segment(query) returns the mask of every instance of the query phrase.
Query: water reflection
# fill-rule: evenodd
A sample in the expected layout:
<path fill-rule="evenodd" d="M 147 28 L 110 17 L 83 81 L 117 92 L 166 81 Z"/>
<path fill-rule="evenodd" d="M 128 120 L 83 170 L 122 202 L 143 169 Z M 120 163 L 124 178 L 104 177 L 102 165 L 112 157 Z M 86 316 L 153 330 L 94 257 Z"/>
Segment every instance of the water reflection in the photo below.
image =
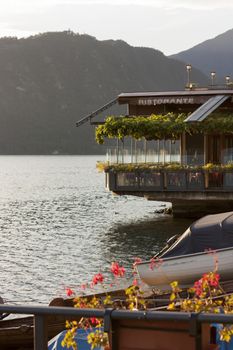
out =
<path fill-rule="evenodd" d="M 157 218 L 142 220 L 125 224 L 120 222 L 113 225 L 106 233 L 103 239 L 106 249 L 104 255 L 106 260 L 112 261 L 114 259 L 120 259 L 125 265 L 130 265 L 135 257 L 139 257 L 143 259 L 149 259 L 164 246 L 168 238 L 174 235 L 183 233 L 192 221 L 185 219 L 174 219 L 173 217 L 166 215 L 157 216 Z"/>

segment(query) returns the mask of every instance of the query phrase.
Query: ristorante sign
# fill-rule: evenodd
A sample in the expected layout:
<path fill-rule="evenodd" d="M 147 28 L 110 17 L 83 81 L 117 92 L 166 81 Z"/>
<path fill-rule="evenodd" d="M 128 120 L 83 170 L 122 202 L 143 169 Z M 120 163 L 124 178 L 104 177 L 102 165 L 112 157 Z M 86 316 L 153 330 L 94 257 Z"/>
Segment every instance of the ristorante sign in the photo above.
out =
<path fill-rule="evenodd" d="M 141 98 L 137 100 L 137 105 L 146 106 L 152 106 L 164 104 L 201 104 L 205 102 L 210 98 L 208 97 L 199 97 L 201 96 L 195 97 L 197 96 L 192 97 L 188 97 L 184 96 L 185 97 L 163 97 L 145 98 Z"/>

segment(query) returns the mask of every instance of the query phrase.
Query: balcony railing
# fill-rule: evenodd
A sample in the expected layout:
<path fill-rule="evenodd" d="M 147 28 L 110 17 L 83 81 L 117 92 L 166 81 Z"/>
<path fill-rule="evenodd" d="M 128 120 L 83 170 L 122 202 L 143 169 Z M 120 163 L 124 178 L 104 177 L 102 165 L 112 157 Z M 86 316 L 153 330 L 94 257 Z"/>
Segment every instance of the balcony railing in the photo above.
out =
<path fill-rule="evenodd" d="M 217 314 L 193 313 L 158 311 L 133 311 L 108 309 L 104 310 L 96 309 L 82 309 L 63 307 L 19 306 L 0 305 L 0 313 L 25 314 L 29 314 L 34 315 L 35 320 L 34 325 L 34 350 L 48 350 L 47 323 L 47 317 L 50 315 L 62 316 L 65 318 L 80 319 L 80 317 L 95 317 L 104 319 L 104 331 L 109 333 L 110 339 L 112 346 L 112 350 L 121 350 L 124 346 L 118 341 L 122 339 L 122 332 L 119 332 L 121 326 L 124 330 L 128 328 L 133 333 L 133 337 L 127 337 L 127 344 L 129 348 L 138 332 L 145 329 L 145 325 L 141 324 L 141 321 L 146 322 L 146 330 L 154 333 L 151 340 L 155 341 L 157 337 L 161 335 L 162 330 L 164 339 L 171 336 L 171 332 L 179 334 L 183 333 L 192 339 L 192 347 L 198 350 L 205 349 L 202 345 L 202 339 L 207 336 L 209 339 L 210 333 L 203 334 L 201 324 L 233 324 L 233 315 Z M 135 321 L 133 328 L 131 324 L 122 326 L 121 321 Z M 178 322 L 182 322 L 183 330 L 176 326 Z M 165 324 L 171 322 L 170 330 Z M 186 349 L 185 344 L 179 348 Z M 210 340 L 206 338 L 206 342 L 210 344 Z"/>
<path fill-rule="evenodd" d="M 167 170 L 152 170 L 148 171 L 139 170 L 135 171 L 123 171 L 107 173 L 107 187 L 112 191 L 116 190 L 139 191 L 229 191 L 233 192 L 233 171 L 207 171 L 181 170 L 177 171 Z"/>

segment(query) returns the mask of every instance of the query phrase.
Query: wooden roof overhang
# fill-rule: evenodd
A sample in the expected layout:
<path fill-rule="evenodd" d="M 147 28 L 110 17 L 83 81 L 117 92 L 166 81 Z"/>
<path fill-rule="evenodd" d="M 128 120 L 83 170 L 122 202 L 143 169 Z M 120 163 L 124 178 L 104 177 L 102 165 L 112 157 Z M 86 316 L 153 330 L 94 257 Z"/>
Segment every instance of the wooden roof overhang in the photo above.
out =
<path fill-rule="evenodd" d="M 224 95 L 233 97 L 233 90 L 229 89 L 219 90 L 213 90 L 200 90 L 190 90 L 178 91 L 156 92 L 146 92 L 126 93 L 122 93 L 118 95 L 118 104 L 137 104 L 141 105 L 146 104 L 150 105 L 150 104 L 154 105 L 159 104 L 172 104 L 170 103 L 178 104 L 200 104 L 206 101 L 210 98 L 217 95 Z"/>
<path fill-rule="evenodd" d="M 155 113 L 182 112 L 192 114 L 185 120 L 188 122 L 202 121 L 211 113 L 218 108 L 221 111 L 227 112 L 228 111 L 233 111 L 233 89 L 226 88 L 224 89 L 202 89 L 178 91 L 156 92 L 146 92 L 124 93 L 119 94 L 117 98 L 111 101 L 83 118 L 76 123 L 76 127 L 88 122 L 92 122 L 92 119 L 118 102 L 119 105 L 128 104 L 128 115 L 149 115 Z M 100 122 L 92 124 L 102 124 Z"/>
<path fill-rule="evenodd" d="M 211 113 L 218 108 L 222 111 L 233 110 L 233 90 L 229 89 L 220 89 L 216 90 L 210 89 L 199 89 L 195 90 L 174 91 L 162 92 L 129 93 L 123 93 L 118 96 L 118 104 L 128 104 L 129 115 L 149 115 L 153 113 L 160 113 L 177 112 L 192 113 L 185 121 L 188 122 L 199 122 L 205 119 Z"/>

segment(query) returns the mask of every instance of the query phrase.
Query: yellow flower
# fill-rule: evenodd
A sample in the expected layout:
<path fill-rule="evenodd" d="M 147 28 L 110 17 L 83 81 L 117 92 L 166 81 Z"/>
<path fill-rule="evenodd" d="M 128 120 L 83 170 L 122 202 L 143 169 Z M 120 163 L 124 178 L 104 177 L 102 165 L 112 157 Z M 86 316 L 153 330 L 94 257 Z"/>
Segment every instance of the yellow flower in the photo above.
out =
<path fill-rule="evenodd" d="M 112 299 L 110 295 L 107 295 L 103 302 L 105 306 L 106 305 L 112 305 L 113 303 Z"/>
<path fill-rule="evenodd" d="M 178 287 L 178 281 L 174 281 L 170 283 L 171 288 L 173 289 L 177 287 Z"/>
<path fill-rule="evenodd" d="M 170 297 L 170 301 L 172 301 L 176 299 L 176 294 L 175 293 L 171 293 Z"/>
<path fill-rule="evenodd" d="M 169 311 L 175 310 L 175 303 L 173 302 L 169 304 L 167 308 L 167 310 L 171 310 Z"/>

